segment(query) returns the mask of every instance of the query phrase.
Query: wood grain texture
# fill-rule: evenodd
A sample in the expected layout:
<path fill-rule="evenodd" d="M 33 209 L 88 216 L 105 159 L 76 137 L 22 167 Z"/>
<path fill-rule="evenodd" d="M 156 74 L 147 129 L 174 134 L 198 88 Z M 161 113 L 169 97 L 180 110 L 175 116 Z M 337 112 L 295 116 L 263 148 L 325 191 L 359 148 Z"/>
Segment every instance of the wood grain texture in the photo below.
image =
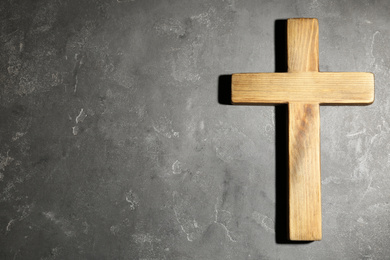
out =
<path fill-rule="evenodd" d="M 345 104 L 368 104 L 374 102 L 374 75 L 371 73 L 357 72 L 296 72 L 292 73 L 264 73 L 232 74 L 232 103 L 237 104 L 262 103 L 272 103 L 276 104 L 280 103 L 299 102 L 311 102 L 323 104 L 332 104 L 336 103 Z"/>
<path fill-rule="evenodd" d="M 289 102 L 288 106 L 289 120 L 288 148 L 289 164 L 289 236 L 290 240 L 301 240 L 310 241 L 322 239 L 321 192 L 320 163 L 320 123 L 319 104 L 313 100 L 308 104 L 297 102 Z M 287 24 L 288 71 L 288 75 L 301 74 L 298 78 L 298 85 L 308 87 L 308 83 L 312 84 L 318 82 L 310 77 L 314 75 L 321 75 L 318 72 L 319 56 L 318 47 L 318 19 L 288 19 Z M 292 92 L 303 88 L 290 86 Z M 288 84 L 290 77 L 287 77 L 284 84 Z M 288 96 L 293 93 L 284 93 Z M 313 90 L 307 92 L 314 94 Z"/>
<path fill-rule="evenodd" d="M 288 124 L 289 128 L 288 141 L 289 171 L 289 236 L 291 240 L 305 240 L 310 241 L 317 240 L 321 240 L 322 236 L 321 226 L 321 189 L 320 166 L 320 124 L 319 103 L 313 103 L 309 104 L 301 103 L 290 103 L 288 107 Z"/>
<path fill-rule="evenodd" d="M 294 19 L 288 19 L 287 24 L 287 52 L 288 72 L 301 72 L 305 71 L 318 72 L 319 70 L 319 51 L 318 36 L 319 32 L 318 21 L 317 19 L 307 18 L 296 18 Z"/>

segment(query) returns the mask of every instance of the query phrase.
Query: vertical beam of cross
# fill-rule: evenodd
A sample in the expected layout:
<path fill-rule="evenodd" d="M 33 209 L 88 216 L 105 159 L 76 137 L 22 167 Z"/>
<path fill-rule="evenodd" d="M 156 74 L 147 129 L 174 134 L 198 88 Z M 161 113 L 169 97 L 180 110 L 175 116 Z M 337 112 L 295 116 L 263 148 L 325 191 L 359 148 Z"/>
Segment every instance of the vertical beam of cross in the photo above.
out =
<path fill-rule="evenodd" d="M 321 205 L 320 151 L 320 111 L 318 102 L 290 102 L 288 105 L 288 120 L 289 132 L 288 136 L 289 180 L 289 238 L 292 240 L 321 240 L 322 236 Z M 287 26 L 287 53 L 288 73 L 309 72 L 319 72 L 318 19 L 289 19 Z"/>

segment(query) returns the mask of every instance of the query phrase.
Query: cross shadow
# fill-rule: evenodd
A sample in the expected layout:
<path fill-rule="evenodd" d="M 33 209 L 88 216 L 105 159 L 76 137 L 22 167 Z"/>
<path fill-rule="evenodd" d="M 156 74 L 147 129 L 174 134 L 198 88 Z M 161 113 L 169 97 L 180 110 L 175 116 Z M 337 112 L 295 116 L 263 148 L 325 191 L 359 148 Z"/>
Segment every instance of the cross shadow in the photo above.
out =
<path fill-rule="evenodd" d="M 231 83 L 232 75 L 220 75 L 218 81 L 218 103 L 224 105 L 232 105 L 231 94 Z"/>
<path fill-rule="evenodd" d="M 287 105 L 277 105 L 275 108 L 275 175 L 275 192 L 276 190 L 275 199 L 275 237 L 276 243 L 286 243 L 293 242 L 288 239 L 288 160 L 288 109 Z M 276 20 L 274 26 L 274 36 L 275 58 L 275 72 L 287 72 L 287 20 Z"/>
<path fill-rule="evenodd" d="M 275 173 L 275 189 L 276 193 L 275 200 L 275 242 L 278 244 L 305 244 L 313 242 L 311 241 L 290 241 L 288 237 L 288 215 L 289 211 L 288 206 L 288 105 L 275 105 Z M 287 72 L 287 20 L 283 19 L 284 20 L 276 20 L 274 26 L 275 67 L 275 72 Z M 231 75 L 220 75 L 218 82 L 218 103 L 224 105 L 231 105 Z"/>

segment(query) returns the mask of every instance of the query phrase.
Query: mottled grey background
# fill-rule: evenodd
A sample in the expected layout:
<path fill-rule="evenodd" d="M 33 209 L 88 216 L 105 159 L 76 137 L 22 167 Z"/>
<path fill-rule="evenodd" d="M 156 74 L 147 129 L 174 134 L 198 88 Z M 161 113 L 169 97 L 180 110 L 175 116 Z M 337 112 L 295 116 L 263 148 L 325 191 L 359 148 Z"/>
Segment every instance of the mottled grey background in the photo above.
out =
<path fill-rule="evenodd" d="M 0 259 L 309 259 L 390 259 L 390 87 L 390 1 L 311 1 L 167 0 L 163 1 L 119 0 L 41 0 L 37 1 L 3 0 L 0 4 L 0 82 L 1 86 L 0 123 Z M 374 71 L 376 78 L 376 99 L 374 105 L 361 107 L 321 107 L 323 241 L 293 245 L 283 240 L 284 201 L 283 177 L 278 170 L 284 168 L 282 145 L 277 145 L 284 132 L 278 125 L 284 114 L 271 106 L 231 106 L 225 104 L 229 82 L 225 75 L 240 72 L 275 72 L 275 28 L 276 20 L 294 17 L 317 17 L 320 25 L 320 71 Z"/>

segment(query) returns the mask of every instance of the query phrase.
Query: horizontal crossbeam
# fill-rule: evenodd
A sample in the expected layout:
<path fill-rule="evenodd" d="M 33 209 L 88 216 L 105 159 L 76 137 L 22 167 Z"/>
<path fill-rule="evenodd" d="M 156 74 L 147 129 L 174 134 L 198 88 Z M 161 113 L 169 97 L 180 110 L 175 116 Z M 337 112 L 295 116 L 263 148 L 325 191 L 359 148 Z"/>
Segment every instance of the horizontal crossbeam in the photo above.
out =
<path fill-rule="evenodd" d="M 362 72 L 292 72 L 288 73 L 254 73 L 232 74 L 232 100 L 233 104 L 262 104 L 267 103 L 272 104 L 296 102 L 301 102 L 327 104 L 371 104 L 374 100 L 374 74 Z"/>

